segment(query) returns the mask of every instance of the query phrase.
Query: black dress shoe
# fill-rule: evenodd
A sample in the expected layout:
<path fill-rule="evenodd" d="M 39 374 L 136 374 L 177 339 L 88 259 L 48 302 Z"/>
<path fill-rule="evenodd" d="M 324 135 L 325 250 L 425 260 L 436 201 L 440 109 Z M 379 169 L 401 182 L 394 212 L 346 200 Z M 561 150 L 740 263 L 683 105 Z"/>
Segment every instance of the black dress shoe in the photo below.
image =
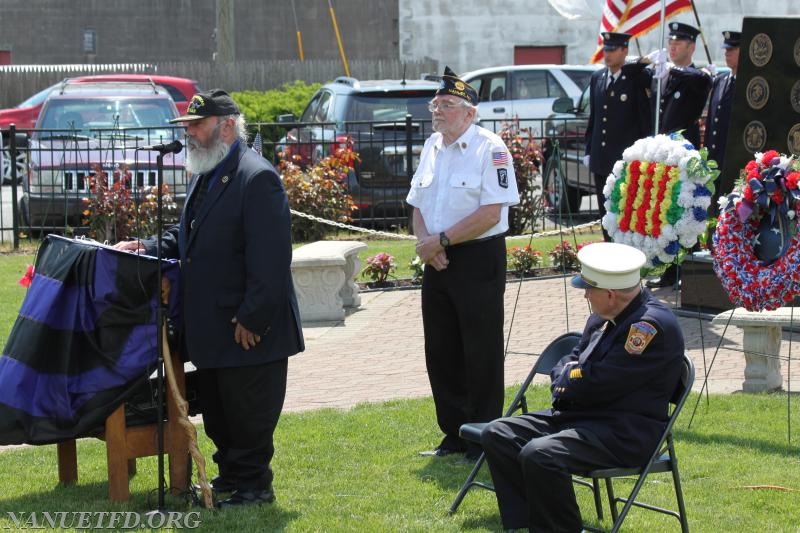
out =
<path fill-rule="evenodd" d="M 432 450 L 428 450 L 419 452 L 419 456 L 430 457 L 443 457 L 451 455 L 460 453 L 464 453 L 464 450 L 456 450 L 440 446 Z"/>
<path fill-rule="evenodd" d="M 647 280 L 645 284 L 647 288 L 655 288 L 672 287 L 677 286 L 677 281 L 673 279 L 670 279 L 662 277 L 658 277 L 650 280 Z"/>
<path fill-rule="evenodd" d="M 225 493 L 230 493 L 236 490 L 236 482 L 217 476 L 210 481 L 209 482 L 211 489 L 214 494 Z M 196 484 L 192 486 L 198 493 L 202 490 L 199 484 Z"/>
<path fill-rule="evenodd" d="M 232 493 L 230 497 L 217 503 L 217 507 L 221 509 L 235 507 L 253 505 L 258 505 L 266 503 L 271 503 L 275 501 L 275 494 L 271 487 L 270 488 L 259 490 L 237 490 Z"/>

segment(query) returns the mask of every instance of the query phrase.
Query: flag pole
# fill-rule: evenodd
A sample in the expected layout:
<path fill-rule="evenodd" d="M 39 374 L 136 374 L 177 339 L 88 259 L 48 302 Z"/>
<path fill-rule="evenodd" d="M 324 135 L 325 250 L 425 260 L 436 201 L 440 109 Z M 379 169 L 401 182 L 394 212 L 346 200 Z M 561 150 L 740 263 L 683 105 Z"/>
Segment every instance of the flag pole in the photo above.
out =
<path fill-rule="evenodd" d="M 654 125 L 654 135 L 657 135 L 659 131 L 661 94 L 662 77 L 658 76 L 656 84 L 656 95 Z M 661 0 L 661 8 L 660 19 L 661 27 L 660 46 L 664 47 L 665 31 L 665 25 L 666 0 Z"/>
<path fill-rule="evenodd" d="M 706 41 L 697 10 L 695 4 L 694 0 L 690 0 L 690 2 L 695 19 L 700 35 L 707 57 L 708 65 L 712 64 L 712 60 L 709 48 Z"/>

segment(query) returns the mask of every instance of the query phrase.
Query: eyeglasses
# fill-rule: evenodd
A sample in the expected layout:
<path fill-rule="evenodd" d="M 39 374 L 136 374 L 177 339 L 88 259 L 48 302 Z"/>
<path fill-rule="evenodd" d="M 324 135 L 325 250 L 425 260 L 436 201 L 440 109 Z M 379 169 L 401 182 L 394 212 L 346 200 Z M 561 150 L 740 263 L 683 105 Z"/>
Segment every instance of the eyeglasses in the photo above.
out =
<path fill-rule="evenodd" d="M 438 102 L 430 101 L 427 107 L 430 112 L 433 112 L 437 110 L 444 111 L 449 111 L 456 108 L 469 106 L 465 103 L 456 103 L 442 102 Z"/>

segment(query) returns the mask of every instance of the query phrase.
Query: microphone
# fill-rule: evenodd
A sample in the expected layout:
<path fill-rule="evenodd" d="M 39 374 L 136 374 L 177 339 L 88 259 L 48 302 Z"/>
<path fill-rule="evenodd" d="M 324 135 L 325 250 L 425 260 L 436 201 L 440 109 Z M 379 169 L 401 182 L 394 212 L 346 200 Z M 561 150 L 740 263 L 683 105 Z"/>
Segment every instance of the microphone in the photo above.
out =
<path fill-rule="evenodd" d="M 176 140 L 169 143 L 146 146 L 138 147 L 135 149 L 138 151 L 156 151 L 162 153 L 160 154 L 172 153 L 176 154 L 182 151 L 183 145 L 180 141 Z"/>

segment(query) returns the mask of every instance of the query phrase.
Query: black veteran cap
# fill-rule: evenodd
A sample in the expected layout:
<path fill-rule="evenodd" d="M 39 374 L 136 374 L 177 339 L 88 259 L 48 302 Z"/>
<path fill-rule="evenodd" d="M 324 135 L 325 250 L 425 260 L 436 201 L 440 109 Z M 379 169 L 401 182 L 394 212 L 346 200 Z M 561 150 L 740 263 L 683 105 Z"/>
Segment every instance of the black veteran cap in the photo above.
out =
<path fill-rule="evenodd" d="M 699 30 L 690 25 L 677 22 L 671 22 L 669 25 L 670 33 L 669 31 L 670 40 L 678 40 L 680 39 L 695 42 L 698 35 L 700 33 Z"/>
<path fill-rule="evenodd" d="M 603 32 L 601 35 L 603 39 L 603 46 L 604 50 L 614 50 L 621 47 L 627 47 L 631 36 L 630 34 L 625 33 Z"/>
<path fill-rule="evenodd" d="M 452 95 L 463 99 L 472 105 L 478 105 L 479 98 L 476 90 L 464 81 L 458 78 L 454 72 L 446 65 L 440 86 L 435 95 Z"/>
<path fill-rule="evenodd" d="M 221 116 L 236 115 L 240 114 L 240 110 L 228 93 L 220 89 L 214 89 L 197 93 L 190 100 L 186 114 L 169 121 L 172 123 L 191 121 L 203 119 L 210 116 Z"/>
<path fill-rule="evenodd" d="M 641 250 L 624 244 L 607 242 L 599 242 L 585 245 L 578 251 L 578 258 L 581 265 L 581 272 L 572 278 L 571 283 L 572 287 L 581 288 L 624 289 L 636 286 L 640 281 L 640 268 L 644 266 L 647 259 Z"/>
<path fill-rule="evenodd" d="M 736 48 L 740 47 L 741 36 L 741 32 L 731 31 L 723 31 L 722 34 L 724 39 L 722 47 L 728 49 Z"/>

